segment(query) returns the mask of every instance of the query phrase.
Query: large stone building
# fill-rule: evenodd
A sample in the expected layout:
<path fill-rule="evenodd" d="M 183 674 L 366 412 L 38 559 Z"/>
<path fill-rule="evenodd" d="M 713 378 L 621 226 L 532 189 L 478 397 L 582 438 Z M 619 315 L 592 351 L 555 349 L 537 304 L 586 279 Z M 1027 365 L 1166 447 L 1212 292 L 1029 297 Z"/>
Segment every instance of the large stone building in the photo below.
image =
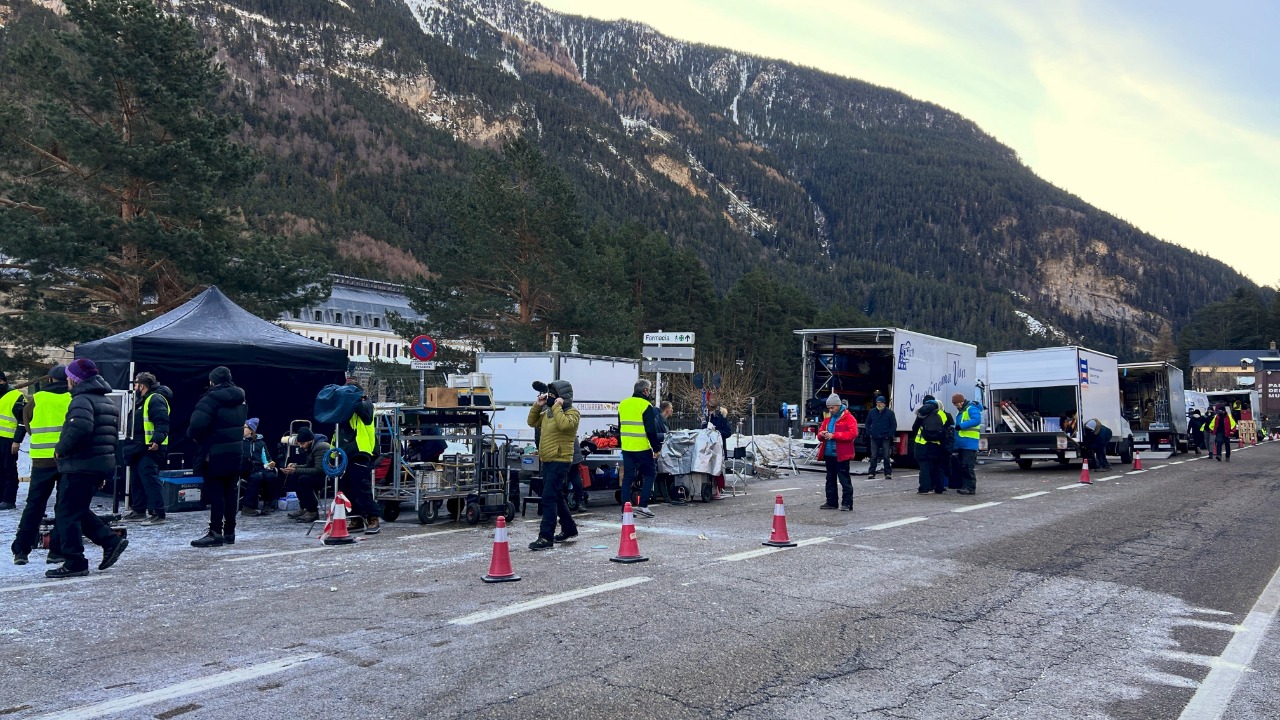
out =
<path fill-rule="evenodd" d="M 401 285 L 346 276 L 334 275 L 331 296 L 315 307 L 280 315 L 280 325 L 309 338 L 347 351 L 352 363 L 363 364 L 377 361 L 408 365 L 412 360 L 408 349 L 409 339 L 398 336 L 390 326 L 388 316 L 393 313 L 407 320 L 421 320 L 421 316 L 412 309 Z"/>

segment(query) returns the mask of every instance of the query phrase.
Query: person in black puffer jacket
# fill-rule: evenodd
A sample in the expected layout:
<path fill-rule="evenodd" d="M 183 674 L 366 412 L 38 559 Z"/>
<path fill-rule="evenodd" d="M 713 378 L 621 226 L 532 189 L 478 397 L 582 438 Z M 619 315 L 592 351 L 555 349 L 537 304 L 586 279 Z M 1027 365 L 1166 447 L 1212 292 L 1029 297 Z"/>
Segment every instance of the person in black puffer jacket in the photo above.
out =
<path fill-rule="evenodd" d="M 195 466 L 202 478 L 205 495 L 210 504 L 210 526 L 206 535 L 190 543 L 195 547 L 211 547 L 234 543 L 243 428 L 247 420 L 247 409 L 244 390 L 234 385 L 230 370 L 222 365 L 212 371 L 209 377 L 210 387 L 198 402 L 188 425 L 188 437 L 199 444 Z"/>
<path fill-rule="evenodd" d="M 63 566 L 46 572 L 46 577 L 61 578 L 88 575 L 88 563 L 84 555 L 82 534 L 101 547 L 104 554 L 98 570 L 104 570 L 116 563 L 129 541 L 118 537 L 90 508 L 93 494 L 103 482 L 115 472 L 119 425 L 119 409 L 107 396 L 112 390 L 91 360 L 81 357 L 66 367 L 71 400 L 55 451 L 61 485 L 55 512 L 56 537 L 61 538 L 60 554 L 64 559 Z"/>

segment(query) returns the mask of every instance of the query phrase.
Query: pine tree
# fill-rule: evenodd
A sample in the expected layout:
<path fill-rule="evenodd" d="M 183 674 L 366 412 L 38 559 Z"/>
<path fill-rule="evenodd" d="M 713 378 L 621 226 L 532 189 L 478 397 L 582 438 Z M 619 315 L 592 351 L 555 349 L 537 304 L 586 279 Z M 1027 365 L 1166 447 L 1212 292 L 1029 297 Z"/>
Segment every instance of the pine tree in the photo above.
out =
<path fill-rule="evenodd" d="M 0 256 L 4 257 L 6 304 L 19 311 L 4 318 L 5 335 L 31 358 L 48 345 L 68 345 L 123 330 L 179 305 L 210 284 L 216 284 L 249 309 L 269 317 L 323 297 L 325 269 L 321 263 L 306 259 L 290 241 L 254 234 L 224 203 L 227 194 L 250 181 L 258 165 L 246 148 L 227 139 L 240 121 L 219 113 L 219 90 L 225 76 L 185 20 L 166 16 L 152 0 L 66 0 L 66 26 L 45 29 L 7 53 L 0 67 L 6 88 L 0 99 Z"/>

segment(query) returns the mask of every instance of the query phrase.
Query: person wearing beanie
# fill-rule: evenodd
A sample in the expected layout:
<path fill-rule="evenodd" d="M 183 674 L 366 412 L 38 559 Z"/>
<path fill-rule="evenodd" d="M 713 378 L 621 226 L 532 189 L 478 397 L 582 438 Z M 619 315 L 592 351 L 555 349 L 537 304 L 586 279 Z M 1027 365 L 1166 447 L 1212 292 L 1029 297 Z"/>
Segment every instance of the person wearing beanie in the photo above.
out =
<path fill-rule="evenodd" d="M 159 470 L 164 466 L 169 440 L 172 391 L 160 385 L 155 376 L 148 372 L 140 372 L 134 380 L 134 392 L 137 398 L 131 418 L 130 441 L 125 445 L 124 456 L 130 467 L 130 512 L 122 519 L 127 522 L 148 521 L 149 526 L 165 523 L 166 515 Z"/>
<path fill-rule="evenodd" d="M 979 446 L 982 417 L 982 406 L 978 401 L 968 401 L 962 393 L 955 393 L 952 397 L 952 404 L 956 408 L 955 423 L 956 435 L 955 446 L 959 459 L 958 472 L 961 485 L 957 492 L 964 495 L 973 495 L 976 491 L 976 457 Z"/>
<path fill-rule="evenodd" d="M 280 491 L 275 463 L 268 455 L 266 445 L 261 435 L 257 433 L 259 418 L 249 418 L 244 424 L 241 454 L 241 479 L 243 483 L 240 513 L 246 516 L 256 516 L 270 514 L 280 496 Z M 258 504 L 260 496 L 263 501 L 263 509 L 259 511 Z"/>
<path fill-rule="evenodd" d="M 22 392 L 10 386 L 4 373 L 0 371 L 0 510 L 11 510 L 16 508 L 16 503 L 19 480 L 17 464 L 21 445 L 28 429 L 21 419 L 25 416 L 26 397 Z"/>
<path fill-rule="evenodd" d="M 297 446 L 303 451 L 305 459 L 302 464 L 291 463 L 280 471 L 295 478 L 295 491 L 299 500 L 299 510 L 289 513 L 289 517 L 295 519 L 300 523 L 312 523 L 319 519 L 317 491 L 324 487 L 325 479 L 323 463 L 331 448 L 323 436 L 317 437 L 309 427 L 304 426 L 298 430 L 295 439 Z"/>
<path fill-rule="evenodd" d="M 106 570 L 116 563 L 128 545 L 128 540 L 117 536 L 90 508 L 94 492 L 115 473 L 120 417 L 117 405 L 108 396 L 112 389 L 90 359 L 79 358 L 65 368 L 70 398 L 54 449 L 54 456 L 60 477 L 55 509 L 55 528 L 53 538 L 57 538 L 63 565 L 45 573 L 48 578 L 63 578 L 87 575 L 89 571 L 82 538 L 87 537 L 104 551 L 98 570 Z M 53 411 L 55 399 L 41 398 L 47 402 L 46 409 Z M 46 427 L 42 410 L 39 425 Z"/>
<path fill-rule="evenodd" d="M 911 430 L 911 435 L 914 446 L 914 454 L 920 469 L 918 494 L 934 493 L 941 494 L 946 492 L 945 464 L 950 456 L 950 447 L 952 440 L 948 437 L 953 431 L 953 424 L 951 419 L 932 395 L 926 395 L 920 407 L 916 412 L 916 417 Z"/>
<path fill-rule="evenodd" d="M 882 395 L 875 397 L 875 406 L 868 413 L 866 424 L 869 440 L 870 465 L 868 479 L 876 479 L 878 464 L 883 463 L 883 471 L 886 479 L 892 480 L 892 454 L 898 431 L 896 415 L 893 410 L 887 406 L 886 398 Z"/>
<path fill-rule="evenodd" d="M 32 396 L 25 410 L 24 421 L 30 431 L 31 474 L 26 503 L 11 547 L 15 565 L 26 565 L 30 551 L 34 548 L 38 539 L 39 527 L 48 503 L 60 479 L 54 452 L 71 401 L 64 365 L 54 365 L 47 373 L 46 380 Z M 61 540 L 55 529 L 51 538 L 47 563 L 60 563 Z"/>
<path fill-rule="evenodd" d="M 187 436 L 198 444 L 195 467 L 203 481 L 203 489 L 210 506 L 210 521 L 208 533 L 190 543 L 194 547 L 215 547 L 235 543 L 235 527 L 239 501 L 238 496 L 243 429 L 247 420 L 247 410 L 244 391 L 233 383 L 229 369 L 219 366 L 209 374 L 210 387 L 197 403 L 188 425 Z"/>
<path fill-rule="evenodd" d="M 858 434 L 858 424 L 852 413 L 845 408 L 842 399 L 833 392 L 826 401 L 827 411 L 821 422 L 817 436 L 819 441 L 817 459 L 822 460 L 826 467 L 826 502 L 820 509 L 840 509 L 847 512 L 853 510 L 853 491 L 850 473 L 850 462 L 855 455 L 854 442 Z M 837 488 L 837 480 L 843 495 L 842 503 Z"/>

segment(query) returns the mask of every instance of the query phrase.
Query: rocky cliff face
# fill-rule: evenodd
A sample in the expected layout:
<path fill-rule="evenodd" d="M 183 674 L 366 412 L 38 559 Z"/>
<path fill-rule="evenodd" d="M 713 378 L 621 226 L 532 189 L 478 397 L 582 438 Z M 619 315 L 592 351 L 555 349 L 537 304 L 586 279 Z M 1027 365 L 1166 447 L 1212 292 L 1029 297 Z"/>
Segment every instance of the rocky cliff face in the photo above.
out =
<path fill-rule="evenodd" d="M 247 111 L 246 137 L 266 153 L 289 160 L 332 191 L 380 176 L 391 193 L 405 173 L 456 174 L 458 161 L 445 141 L 483 149 L 514 133 L 533 137 L 578 184 L 587 217 L 642 222 L 697 250 L 722 287 L 762 262 L 826 301 L 872 310 L 877 319 L 989 345 L 1043 345 L 1045 325 L 1065 339 L 1123 353 L 1148 343 L 1165 318 L 1177 325 L 1199 304 L 1248 281 L 1224 265 L 1155 239 L 1035 177 L 1011 152 L 961 115 L 888 89 L 734 51 L 683 43 L 631 22 L 609 23 L 559 15 L 523 0 L 235 0 L 173 2 L 207 36 L 235 80 L 234 98 Z M 405 196 L 400 238 L 380 237 L 420 253 L 430 250 L 430 238 L 415 234 L 425 211 Z"/>

